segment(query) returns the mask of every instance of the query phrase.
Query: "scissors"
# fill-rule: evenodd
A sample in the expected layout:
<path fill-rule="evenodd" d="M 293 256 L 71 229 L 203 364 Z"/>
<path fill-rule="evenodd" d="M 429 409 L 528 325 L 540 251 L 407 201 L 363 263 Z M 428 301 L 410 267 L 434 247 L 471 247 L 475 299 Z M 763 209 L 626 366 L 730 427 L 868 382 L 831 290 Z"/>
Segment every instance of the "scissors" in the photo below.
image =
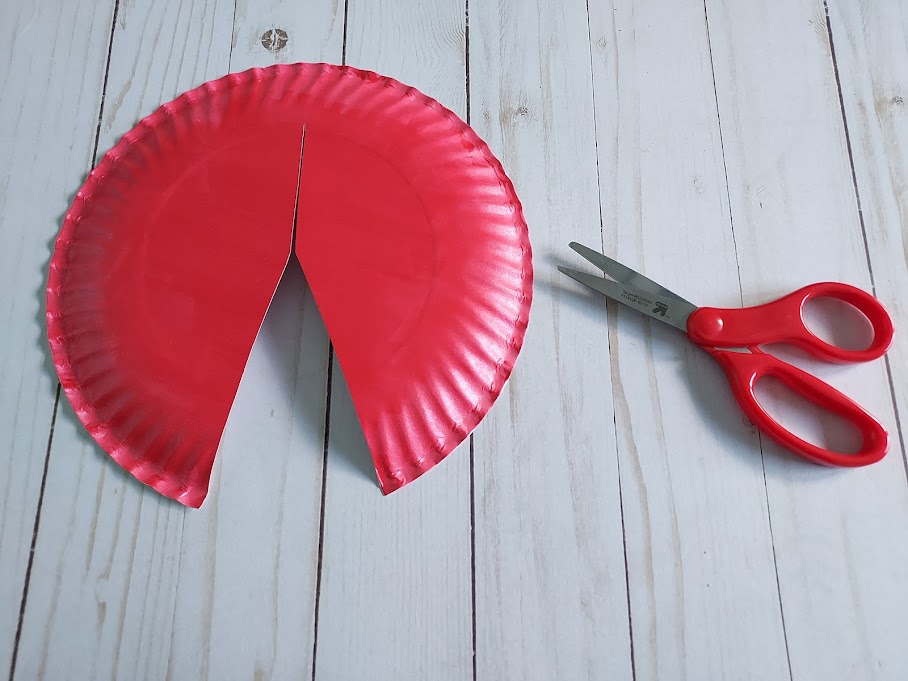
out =
<path fill-rule="evenodd" d="M 855 467 L 869 465 L 882 459 L 888 450 L 889 435 L 877 419 L 845 395 L 816 377 L 761 350 L 759 346 L 766 343 L 784 343 L 794 345 L 825 361 L 837 363 L 857 363 L 879 358 L 889 349 L 894 331 L 891 317 L 879 301 L 861 289 L 840 282 L 826 282 L 809 285 L 770 303 L 747 308 L 729 309 L 696 306 L 641 274 L 592 249 L 573 242 L 569 246 L 611 278 L 597 276 L 563 267 L 558 270 L 582 284 L 649 316 L 684 331 L 690 340 L 710 354 L 722 367 L 738 403 L 750 420 L 763 432 L 787 449 L 813 462 L 830 466 Z M 756 381 L 765 376 L 776 378 L 792 390 L 857 427 L 863 438 L 861 449 L 855 454 L 837 453 L 810 443 L 784 428 L 762 408 L 753 392 Z M 807 301 L 819 297 L 833 298 L 852 305 L 868 319 L 875 333 L 866 350 L 850 350 L 827 343 L 809 330 L 803 320 L 802 309 Z"/>

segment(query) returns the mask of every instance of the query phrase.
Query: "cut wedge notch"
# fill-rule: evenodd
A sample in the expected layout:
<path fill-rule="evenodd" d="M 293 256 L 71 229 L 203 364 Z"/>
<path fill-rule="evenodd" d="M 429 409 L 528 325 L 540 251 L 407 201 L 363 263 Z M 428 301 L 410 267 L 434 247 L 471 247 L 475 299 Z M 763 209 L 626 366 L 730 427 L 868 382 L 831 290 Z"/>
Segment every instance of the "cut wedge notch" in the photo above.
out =
<path fill-rule="evenodd" d="M 465 123 L 432 99 L 396 81 L 363 71 L 319 63 L 254 69 L 209 83 L 160 108 L 124 137 L 90 175 L 65 219 L 50 267 L 47 314 L 49 339 L 62 386 L 87 430 L 119 464 L 166 496 L 196 508 L 204 501 L 214 458 L 248 355 L 294 244 L 338 355 L 385 494 L 413 480 L 451 452 L 484 417 L 510 373 L 526 331 L 532 288 L 532 266 L 526 226 L 514 189 L 488 148 Z"/>

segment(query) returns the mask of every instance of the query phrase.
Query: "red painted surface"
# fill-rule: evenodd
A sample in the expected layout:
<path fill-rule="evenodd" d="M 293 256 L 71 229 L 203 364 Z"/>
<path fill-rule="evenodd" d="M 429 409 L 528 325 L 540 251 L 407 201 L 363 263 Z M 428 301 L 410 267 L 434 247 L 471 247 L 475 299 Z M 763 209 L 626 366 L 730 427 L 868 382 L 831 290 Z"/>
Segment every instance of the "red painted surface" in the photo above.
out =
<path fill-rule="evenodd" d="M 511 371 L 525 333 L 532 290 L 530 246 L 519 200 L 498 162 L 470 128 L 432 99 L 391 79 L 349 68 L 303 64 L 252 70 L 203 85 L 156 111 L 129 133 L 105 156 L 78 194 L 58 238 L 48 284 L 48 333 L 61 384 L 84 426 L 107 452 L 141 481 L 189 506 L 199 506 L 205 497 L 214 456 L 252 344 L 291 251 L 295 200 L 299 189 L 296 250 L 332 338 L 386 494 L 421 475 L 456 447 L 489 409 Z M 300 139 L 305 125 L 306 140 L 299 186 Z"/>
<path fill-rule="evenodd" d="M 825 361 L 845 363 L 867 361 L 881 357 L 891 345 L 894 332 L 892 320 L 882 304 L 865 291 L 840 282 L 824 282 L 807 286 L 777 300 L 763 305 L 739 309 L 699 308 L 688 318 L 688 336 L 706 349 L 722 366 L 737 400 L 749 418 L 764 432 L 791 451 L 812 461 L 826 465 L 855 467 L 875 463 L 885 456 L 889 443 L 888 433 L 879 421 L 851 399 L 821 380 L 760 350 L 757 346 L 766 343 L 790 343 Z M 826 410 L 852 423 L 862 434 L 862 447 L 856 454 L 843 454 L 819 447 L 806 441 L 784 428 L 760 405 L 754 393 L 754 385 L 763 376 L 776 378 L 792 390 Z M 836 298 L 855 307 L 869 320 L 874 332 L 870 345 L 866 349 L 852 350 L 835 346 L 816 336 L 804 323 L 802 311 L 809 299 L 821 297 Z M 748 347 L 750 353 L 734 352 L 721 348 Z"/>

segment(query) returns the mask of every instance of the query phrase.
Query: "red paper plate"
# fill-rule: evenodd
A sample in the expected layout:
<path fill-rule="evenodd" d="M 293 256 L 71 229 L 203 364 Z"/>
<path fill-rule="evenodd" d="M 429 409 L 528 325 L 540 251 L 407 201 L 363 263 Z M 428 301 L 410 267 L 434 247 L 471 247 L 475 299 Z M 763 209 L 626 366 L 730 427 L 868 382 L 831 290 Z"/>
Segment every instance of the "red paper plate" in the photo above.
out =
<path fill-rule="evenodd" d="M 66 217 L 51 264 L 48 288 L 48 333 L 62 387 L 88 431 L 113 458 L 143 482 L 185 504 L 198 507 L 206 496 L 212 463 L 250 349 L 290 253 L 294 208 L 297 212 L 296 250 L 334 344 L 386 494 L 424 473 L 459 444 L 487 412 L 509 374 L 523 340 L 531 299 L 532 271 L 526 225 L 514 189 L 488 148 L 465 123 L 432 99 L 392 79 L 345 67 L 302 64 L 251 70 L 208 83 L 163 106 L 120 140 L 91 174 Z M 305 126 L 305 146 L 300 173 L 300 144 Z"/>

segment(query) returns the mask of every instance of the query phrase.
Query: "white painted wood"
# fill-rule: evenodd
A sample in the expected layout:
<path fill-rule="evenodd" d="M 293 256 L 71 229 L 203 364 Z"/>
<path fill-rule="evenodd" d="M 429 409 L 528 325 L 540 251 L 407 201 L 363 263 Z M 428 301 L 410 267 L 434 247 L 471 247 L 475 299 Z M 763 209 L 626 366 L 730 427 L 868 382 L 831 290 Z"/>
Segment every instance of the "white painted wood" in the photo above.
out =
<path fill-rule="evenodd" d="M 100 450 L 78 423 L 65 397 L 61 397 L 49 466 L 46 495 L 19 651 L 16 678 L 110 678 L 126 674 L 139 678 L 164 676 L 170 649 L 180 562 L 184 510 L 134 481 Z M 119 6 L 111 53 L 108 85 L 102 117 L 99 157 L 140 118 L 183 90 L 226 69 L 232 18 L 232 6 L 218 10 L 213 2 L 194 12 L 181 12 L 179 3 L 146 3 Z M 212 41 L 209 25 L 220 25 L 221 39 Z M 206 74 L 205 65 L 211 50 L 217 64 Z M 172 55 L 185 53 L 190 50 L 181 68 Z"/>
<path fill-rule="evenodd" d="M 720 367 L 675 329 L 646 319 L 634 311 L 616 304 L 610 311 L 608 328 L 622 492 L 636 679 L 780 679 L 788 675 L 787 662 L 758 439 L 735 404 Z M 702 2 L 690 0 L 668 6 L 619 0 L 614 8 L 591 4 L 591 34 L 605 251 L 697 303 L 739 306 L 741 301 L 733 234 L 731 228 L 707 34 Z"/>
<path fill-rule="evenodd" d="M 49 357 L 44 320 L 46 273 L 54 238 L 72 196 L 90 166 L 114 3 L 88 1 L 53 3 L 27 1 L 0 3 L 0 160 L 0 393 L 0 670 L 9 668 L 18 619 L 55 398 L 56 378 Z"/>
<path fill-rule="evenodd" d="M 352 401 L 335 359 L 333 374 L 323 556 L 318 623 L 316 679 L 471 679 L 471 622 L 469 476 L 468 447 L 460 447 L 418 481 L 384 498 L 374 478 L 371 458 L 355 416 Z"/>
<path fill-rule="evenodd" d="M 256 66 L 264 66 L 274 63 L 292 63 L 302 61 L 340 63 L 342 58 L 345 7 L 343 0 L 319 0 L 315 2 L 300 2 L 296 0 L 240 0 L 236 4 L 236 12 L 230 70 L 237 72 Z M 287 42 L 284 49 L 268 48 L 263 40 L 266 33 L 275 30 L 287 33 Z"/>
<path fill-rule="evenodd" d="M 869 289 L 870 284 L 822 3 L 814 1 L 733 3 L 706 1 L 744 301 L 751 305 L 815 280 L 843 280 Z M 866 469 L 839 471 L 811 466 L 789 457 L 764 439 L 763 446 L 770 514 L 793 679 L 903 679 L 908 671 L 906 648 L 908 593 L 908 491 L 898 448 L 882 462 Z M 860 401 L 894 431 L 895 425 L 884 362 L 853 367 L 834 367 L 813 363 L 810 368 Z"/>
<path fill-rule="evenodd" d="M 97 448 L 80 427 L 65 400 L 60 409 L 52 451 L 45 507 L 19 655 L 16 678 L 289 678 L 310 675 L 324 432 L 327 336 L 297 265 L 291 263 L 254 346 L 219 452 L 211 492 L 201 511 L 190 511 L 139 485 Z M 228 71 L 281 60 L 340 60 L 343 18 L 331 2 L 293 9 L 285 3 L 241 2 L 236 10 L 231 2 L 192 4 L 154 1 L 122 4 L 117 21 L 101 140 L 102 152 L 144 115 L 186 89 Z M 263 31 L 280 26 L 292 38 L 280 53 L 269 52 L 260 41 Z"/>
<path fill-rule="evenodd" d="M 320 679 L 469 679 L 472 674 L 469 450 L 465 444 L 414 483 L 384 498 L 380 493 L 371 460 L 338 364 L 334 362 L 331 406 L 323 553 L 315 678 Z M 460 0 L 435 0 L 419 3 L 395 0 L 372 3 L 350 0 L 347 27 L 347 63 L 395 77 L 426 92 L 463 116 L 465 111 L 464 6 Z"/>
<path fill-rule="evenodd" d="M 311 674 L 324 434 L 327 335 L 297 264 L 292 262 L 257 340 L 224 437 L 220 471 L 211 496 L 200 513 L 186 511 L 173 627 L 170 672 L 174 678 L 197 679 L 252 678 L 308 678 Z"/>
<path fill-rule="evenodd" d="M 908 174 L 908 38 L 908 9 L 901 3 L 888 2 L 872 3 L 832 2 L 829 11 L 845 110 L 848 122 L 856 175 L 876 292 L 894 318 L 897 331 L 889 360 L 896 401 L 903 425 L 908 423 L 908 394 L 903 388 L 908 382 L 908 302 L 905 297 L 908 289 L 908 196 L 905 185 Z"/>
<path fill-rule="evenodd" d="M 472 122 L 502 160 L 524 204 L 534 251 L 535 287 L 527 337 L 509 384 L 475 435 L 475 482 L 477 679 L 628 679 L 632 677 L 622 532 L 606 320 L 603 301 L 580 292 L 554 268 L 571 259 L 567 244 L 574 239 L 597 247 L 601 238 L 597 183 L 597 164 L 586 3 L 582 1 L 470 3 L 470 74 Z"/>
<path fill-rule="evenodd" d="M 602 248 L 702 304 L 754 304 L 821 278 L 871 287 L 822 1 L 707 2 L 589 3 L 577 0 L 470 5 L 471 118 L 513 177 L 530 221 L 537 277 L 529 334 L 511 382 L 475 437 L 476 678 L 785 678 L 802 679 L 904 679 L 908 674 L 908 488 L 885 362 L 856 367 L 808 366 L 880 415 L 895 437 L 888 460 L 865 470 L 834 471 L 803 464 L 757 436 L 734 405 L 719 369 L 679 334 L 585 293 L 557 273 L 555 264 L 580 262 L 565 246 L 572 238 Z M 59 408 L 15 678 L 309 678 L 314 667 L 317 678 L 472 678 L 470 451 L 464 446 L 415 484 L 382 498 L 339 367 L 334 364 L 319 613 L 315 621 L 328 340 L 301 275 L 295 269 L 283 282 L 257 341 L 224 437 L 209 498 L 201 511 L 188 511 L 134 482 L 87 437 L 64 398 Z M 44 344 L 43 290 L 52 237 L 91 160 L 114 3 L 0 3 L 0 158 L 9 159 L 0 176 L 0 665 L 10 662 L 52 412 L 54 376 Z M 277 62 L 343 59 L 344 2 L 136 0 L 120 2 L 98 149 L 102 153 L 140 117 L 189 87 L 229 71 Z M 831 20 L 874 284 L 902 331 L 908 325 L 904 201 L 908 21 L 899 2 L 833 1 Z M 349 1 L 347 62 L 402 78 L 465 115 L 466 40 L 463 2 Z M 905 413 L 905 338 L 899 333 L 890 360 L 896 405 Z M 276 28 L 287 32 L 287 45 L 276 51 L 261 39 Z"/>
<path fill-rule="evenodd" d="M 307 678 L 311 677 L 324 442 L 328 354 L 328 337 L 298 263 L 293 257 L 258 336 L 220 448 L 221 466 L 215 503 L 202 514 L 187 512 L 183 540 L 183 555 L 174 624 L 171 676 L 184 679 L 268 678 Z M 325 1 L 304 4 L 269 0 L 241 0 L 236 7 L 230 68 L 234 72 L 278 62 L 341 61 L 344 5 Z M 280 30 L 288 35 L 284 49 L 266 48 L 265 33 Z"/>

